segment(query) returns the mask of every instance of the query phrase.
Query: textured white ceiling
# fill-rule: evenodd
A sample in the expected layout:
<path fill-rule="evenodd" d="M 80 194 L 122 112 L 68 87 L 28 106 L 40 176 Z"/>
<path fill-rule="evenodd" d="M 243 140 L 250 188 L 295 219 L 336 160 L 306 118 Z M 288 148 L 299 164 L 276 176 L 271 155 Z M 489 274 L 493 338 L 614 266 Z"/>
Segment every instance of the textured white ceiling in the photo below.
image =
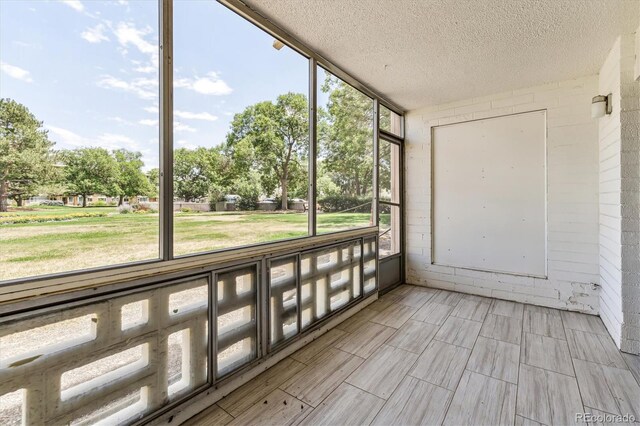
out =
<path fill-rule="evenodd" d="M 637 27 L 640 0 L 304 0 L 245 0 L 246 4 L 358 79 L 406 109 L 442 103 L 597 73 L 620 30 L 632 32 Z"/>

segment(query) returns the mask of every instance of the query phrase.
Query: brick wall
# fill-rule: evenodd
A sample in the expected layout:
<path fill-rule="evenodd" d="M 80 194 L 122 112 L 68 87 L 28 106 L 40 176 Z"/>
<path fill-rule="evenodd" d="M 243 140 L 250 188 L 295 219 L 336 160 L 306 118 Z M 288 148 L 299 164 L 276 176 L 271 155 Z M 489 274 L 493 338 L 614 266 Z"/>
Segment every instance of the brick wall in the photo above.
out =
<path fill-rule="evenodd" d="M 612 48 L 600 71 L 599 78 L 599 89 L 598 94 L 612 94 L 613 113 L 598 120 L 599 127 L 600 197 L 600 235 L 599 239 L 600 249 L 600 315 L 609 332 L 618 346 L 620 345 L 622 317 L 621 292 L 622 285 L 621 248 L 622 223 L 620 194 L 621 186 L 621 148 L 620 113 L 620 39 L 618 39 Z"/>
<path fill-rule="evenodd" d="M 598 123 L 590 117 L 591 98 L 598 92 L 598 76 L 583 78 L 503 93 L 410 111 L 406 115 L 406 239 L 407 261 L 406 281 L 410 283 L 553 307 L 593 313 L 598 313 L 599 298 L 596 284 L 599 284 L 598 179 L 599 170 Z M 547 244 L 548 278 L 544 279 L 440 266 L 431 264 L 430 189 L 431 126 L 440 125 L 541 109 L 547 110 L 547 180 L 547 211 L 548 217 Z"/>
<path fill-rule="evenodd" d="M 626 35 L 617 39 L 600 71 L 599 78 L 599 94 L 612 94 L 612 113 L 599 119 L 600 176 L 600 280 L 602 288 L 600 294 L 600 316 L 617 345 L 623 350 L 634 353 L 640 353 L 640 84 L 634 80 L 635 42 L 633 35 Z"/>
<path fill-rule="evenodd" d="M 621 253 L 622 281 L 621 296 L 623 319 L 621 330 L 620 348 L 624 351 L 639 354 L 640 350 L 640 82 L 636 81 L 634 74 L 635 50 L 635 34 L 628 34 L 620 37 L 620 106 L 621 176 L 620 195 L 621 217 Z"/>

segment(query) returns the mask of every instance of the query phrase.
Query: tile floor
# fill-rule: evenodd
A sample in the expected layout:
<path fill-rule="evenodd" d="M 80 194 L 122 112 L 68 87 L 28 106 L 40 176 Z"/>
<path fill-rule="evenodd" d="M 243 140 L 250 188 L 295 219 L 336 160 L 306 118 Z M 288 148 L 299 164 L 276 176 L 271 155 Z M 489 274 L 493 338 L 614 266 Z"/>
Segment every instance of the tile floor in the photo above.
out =
<path fill-rule="evenodd" d="M 445 291 L 404 285 L 397 288 L 349 319 L 240 388 L 188 422 L 191 426 L 312 424 L 335 425 L 536 425 L 597 424 L 577 419 L 576 413 L 590 413 L 594 415 L 631 415 L 640 422 L 640 357 L 619 353 L 599 317 Z"/>

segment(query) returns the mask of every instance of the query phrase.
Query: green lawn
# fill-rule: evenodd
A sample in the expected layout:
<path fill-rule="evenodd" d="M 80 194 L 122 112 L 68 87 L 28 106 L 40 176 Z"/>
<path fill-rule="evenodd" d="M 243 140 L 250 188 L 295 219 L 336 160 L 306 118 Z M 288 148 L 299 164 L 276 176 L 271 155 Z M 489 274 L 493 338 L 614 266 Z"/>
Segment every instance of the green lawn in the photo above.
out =
<path fill-rule="evenodd" d="M 39 207 L 33 210 L 12 211 L 1 216 L 61 216 L 72 213 L 106 213 L 103 217 L 75 218 L 63 221 L 19 224 L 0 225 L 0 280 L 11 279 L 158 258 L 159 214 L 118 214 L 114 207 Z M 174 217 L 174 250 L 177 255 L 182 255 L 302 236 L 307 235 L 307 213 L 240 213 L 178 213 Z M 344 213 L 328 214 L 318 213 L 318 232 L 323 233 L 370 225 L 370 215 L 365 213 Z M 383 214 L 382 221 L 388 220 Z"/>

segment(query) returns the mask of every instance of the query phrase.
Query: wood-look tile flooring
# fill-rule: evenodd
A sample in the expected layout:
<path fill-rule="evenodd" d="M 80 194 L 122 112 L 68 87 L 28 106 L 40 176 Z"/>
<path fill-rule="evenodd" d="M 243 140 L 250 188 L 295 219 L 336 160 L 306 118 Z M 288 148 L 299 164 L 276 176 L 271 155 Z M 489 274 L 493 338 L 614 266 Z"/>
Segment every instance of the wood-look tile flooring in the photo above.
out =
<path fill-rule="evenodd" d="M 577 413 L 600 415 L 631 415 L 640 422 L 640 357 L 619 353 L 599 317 L 445 291 L 405 285 L 399 287 L 190 420 L 188 425 L 281 425 L 304 424 L 341 425 L 551 425 L 588 424 L 576 418 Z"/>

